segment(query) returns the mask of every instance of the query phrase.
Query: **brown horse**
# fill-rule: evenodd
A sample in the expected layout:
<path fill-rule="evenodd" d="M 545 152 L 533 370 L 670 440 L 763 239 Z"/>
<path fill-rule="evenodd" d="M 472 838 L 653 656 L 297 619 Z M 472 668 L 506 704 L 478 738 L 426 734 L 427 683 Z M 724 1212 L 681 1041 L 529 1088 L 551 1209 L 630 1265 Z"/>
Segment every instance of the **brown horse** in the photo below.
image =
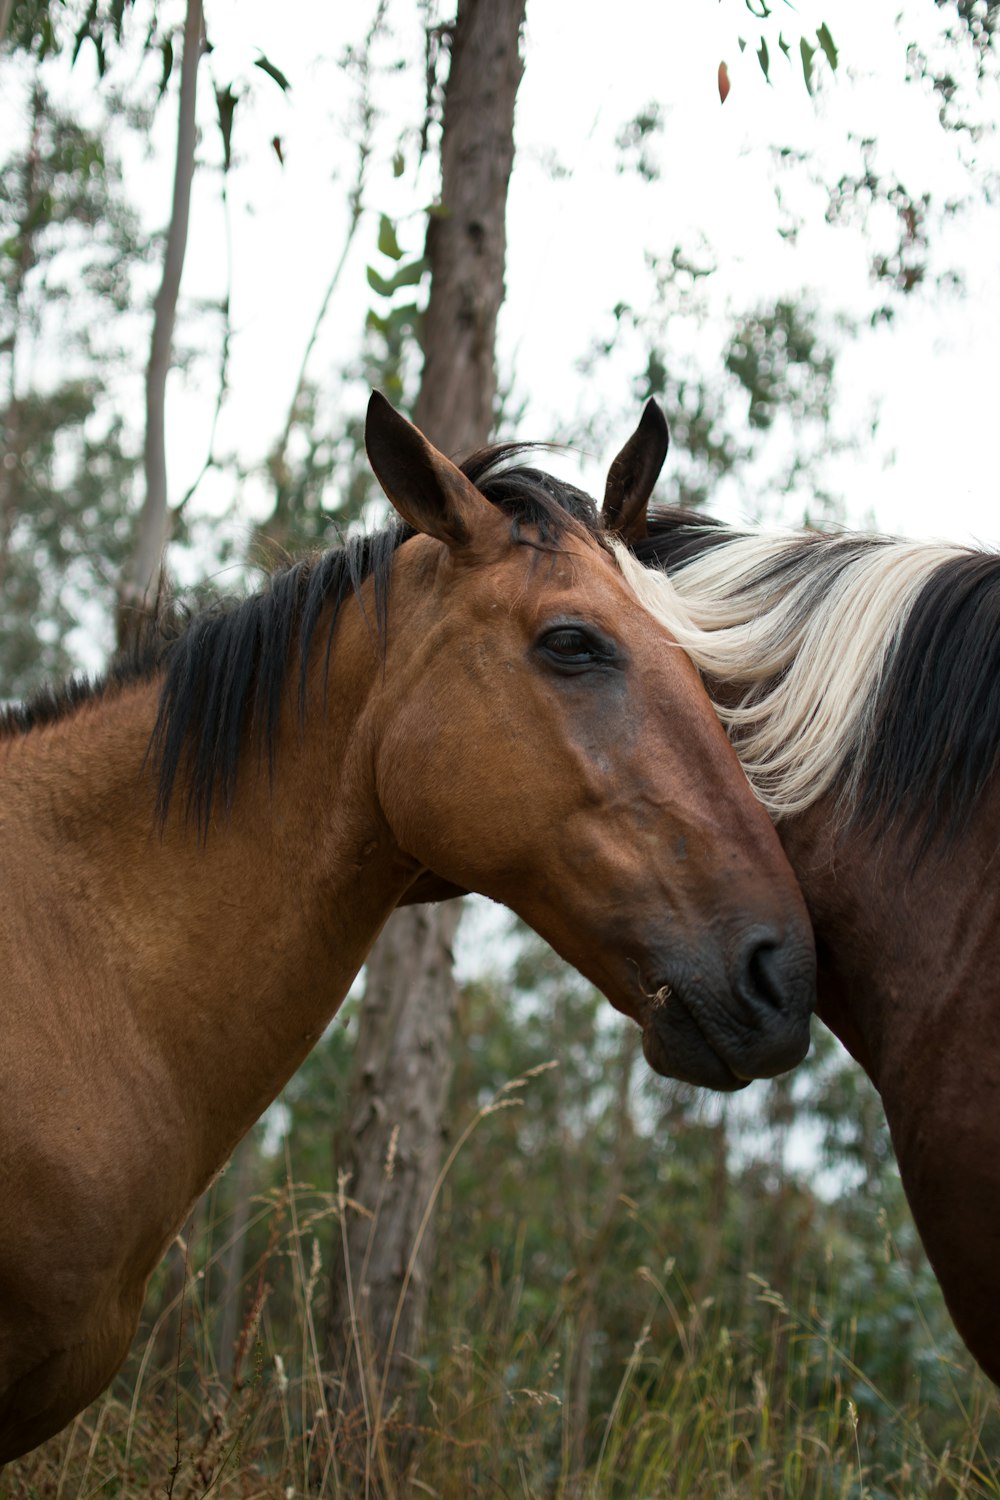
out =
<path fill-rule="evenodd" d="M 1000 1384 L 1000 901 L 997 896 L 1000 819 L 1000 556 L 976 550 L 854 534 L 741 534 L 688 511 L 621 516 L 612 500 L 608 516 L 649 571 L 621 563 L 644 603 L 672 628 L 702 671 L 750 779 L 773 815 L 810 909 L 817 941 L 819 1014 L 869 1074 L 881 1094 L 907 1198 L 956 1326 L 980 1365 Z"/>
<path fill-rule="evenodd" d="M 626 586 L 583 496 L 532 470 L 473 464 L 476 484 L 375 396 L 366 433 L 373 467 L 404 522 L 278 573 L 259 595 L 196 615 L 178 635 L 96 687 L 76 687 L 9 714 L 0 745 L 0 1016 L 0 1463 L 54 1432 L 108 1383 L 133 1337 L 148 1276 L 197 1196 L 308 1051 L 337 1007 L 385 919 L 424 870 L 508 904 L 642 1026 L 652 1067 L 724 1089 L 793 1065 L 804 1055 L 815 985 L 806 911 L 772 826 L 751 791 L 691 665 Z M 645 481 L 625 457 L 614 485 L 624 494 Z"/>

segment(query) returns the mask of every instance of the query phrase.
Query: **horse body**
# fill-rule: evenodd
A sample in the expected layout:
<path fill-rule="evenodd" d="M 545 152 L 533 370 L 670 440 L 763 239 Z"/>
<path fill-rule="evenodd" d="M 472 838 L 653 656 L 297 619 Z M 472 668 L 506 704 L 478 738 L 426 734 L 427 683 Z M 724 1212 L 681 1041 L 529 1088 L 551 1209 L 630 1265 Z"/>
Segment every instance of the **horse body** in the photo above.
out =
<path fill-rule="evenodd" d="M 300 745 L 292 725 L 270 799 L 238 798 L 230 817 L 200 846 L 177 809 L 161 839 L 154 823 L 149 779 L 139 775 L 156 717 L 157 684 L 150 682 L 4 746 L 3 885 L 15 899 L 0 917 L 6 968 L 0 1071 L 4 1079 L 0 1162 L 10 1233 L 0 1236 L 0 1392 L 0 1456 L 9 1457 L 55 1431 L 102 1388 L 127 1351 L 150 1273 L 202 1189 L 309 1050 L 348 988 L 373 938 L 412 876 L 413 865 L 388 845 L 373 796 L 359 797 L 358 748 L 328 758 L 323 740 L 353 720 L 342 711 Z M 372 649 L 353 618 L 343 620 L 343 657 Z"/>
<path fill-rule="evenodd" d="M 317 1040 L 390 912 L 425 872 L 508 903 L 642 1027 L 647 1056 L 655 1068 L 726 1089 L 794 1064 L 805 1053 L 814 964 L 805 908 L 770 822 L 753 797 L 691 665 L 631 593 L 607 549 L 551 482 L 531 478 L 524 505 L 502 485 L 494 504 L 387 406 L 376 401 L 369 415 L 369 451 L 384 488 L 411 527 L 292 568 L 228 614 L 197 616 L 168 648 L 102 689 L 16 716 L 0 741 L 0 967 L 0 1202 L 0 1464 L 44 1440 L 103 1388 L 128 1350 L 149 1274 L 200 1192 Z M 289 680 L 289 660 L 300 664 L 299 694 Z"/>
<path fill-rule="evenodd" d="M 996 1041 L 1000 1002 L 1000 900 L 994 868 L 1000 839 L 1000 802 L 995 795 L 982 804 L 974 827 L 951 851 L 899 852 L 865 831 L 845 829 L 833 798 L 782 822 L 779 830 L 811 911 L 818 948 L 818 1015 L 862 1065 L 880 1092 L 905 1192 L 926 1251 L 958 1331 L 984 1370 L 1000 1384 L 1000 1061 Z"/>
<path fill-rule="evenodd" d="M 741 534 L 690 512 L 663 510 L 628 538 L 645 571 L 623 554 L 622 567 L 645 602 L 673 631 L 698 664 L 751 779 L 773 815 L 810 911 L 818 947 L 818 1013 L 868 1073 L 881 1093 L 907 1199 L 956 1326 L 980 1365 L 1000 1384 L 1000 1049 L 1000 896 L 995 875 L 1000 819 L 1000 558 L 976 550 L 846 534 Z"/>

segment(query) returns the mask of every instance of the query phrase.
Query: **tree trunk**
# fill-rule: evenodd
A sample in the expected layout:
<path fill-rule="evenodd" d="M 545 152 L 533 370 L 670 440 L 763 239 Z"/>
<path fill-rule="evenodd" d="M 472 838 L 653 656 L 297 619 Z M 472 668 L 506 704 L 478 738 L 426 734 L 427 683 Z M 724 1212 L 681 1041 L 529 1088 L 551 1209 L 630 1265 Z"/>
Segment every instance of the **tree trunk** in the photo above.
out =
<path fill-rule="evenodd" d="M 451 454 L 467 451 L 486 442 L 492 430 L 496 389 L 495 342 L 497 318 L 504 294 L 506 201 L 513 156 L 513 116 L 516 93 L 523 70 L 518 44 L 525 14 L 525 0 L 460 0 L 452 41 L 452 62 L 446 91 L 442 143 L 442 212 L 431 217 L 425 246 L 432 273 L 431 294 L 424 325 L 425 363 L 413 420 L 438 447 Z"/>
<path fill-rule="evenodd" d="M 37 82 L 32 92 L 32 113 L 30 143 L 25 156 L 22 190 L 24 214 L 17 228 L 18 256 L 12 281 L 11 304 L 11 333 L 4 351 L 9 357 L 6 398 L 0 430 L 0 587 L 5 584 L 9 562 L 11 535 L 15 524 L 24 483 L 23 464 L 23 442 L 18 381 L 19 335 L 22 331 L 22 301 L 26 279 L 36 263 L 35 241 L 39 193 L 38 174 L 39 140 L 46 98 Z"/>
<path fill-rule="evenodd" d="M 691 1289 L 691 1301 L 698 1307 L 715 1293 L 724 1255 L 727 1208 L 730 1190 L 730 1148 L 727 1107 L 723 1097 L 719 1119 L 712 1128 L 712 1162 L 706 1188 L 708 1199 L 708 1206 L 700 1241 L 698 1276 Z"/>
<path fill-rule="evenodd" d="M 339 1401 L 345 1433 L 366 1426 L 369 1451 L 401 1395 L 421 1342 L 433 1254 L 433 1218 L 417 1246 L 414 1241 L 440 1168 L 457 1008 L 450 952 L 462 908 L 454 902 L 435 908 L 406 909 L 394 915 L 370 957 L 362 1021 L 353 1069 L 349 1133 L 339 1163 L 350 1174 L 349 1196 L 375 1216 L 351 1213 L 344 1227 L 344 1260 L 335 1264 L 331 1293 L 330 1372 L 341 1384 Z M 454 455 L 484 445 L 491 433 L 496 390 L 495 331 L 504 291 L 506 197 L 513 158 L 513 105 L 523 69 L 519 49 L 526 0 L 459 0 L 444 108 L 441 213 L 431 218 L 426 239 L 432 291 L 424 325 L 425 365 L 413 419 L 437 446 Z M 412 1259 L 411 1275 L 402 1306 L 399 1298 Z"/>
<path fill-rule="evenodd" d="M 119 649 L 125 647 L 141 633 L 144 621 L 155 611 L 163 554 L 169 535 L 165 426 L 165 389 L 171 364 L 176 310 L 186 251 L 192 182 L 195 166 L 197 73 L 204 45 L 203 0 L 188 0 L 181 71 L 177 144 L 172 209 L 166 243 L 162 283 L 154 304 L 154 320 L 146 382 L 145 499 L 138 520 L 135 548 L 120 583 L 117 636 Z"/>
<path fill-rule="evenodd" d="M 614 1137 L 599 1220 L 591 1233 L 575 1236 L 574 1261 L 580 1281 L 573 1342 L 567 1374 L 569 1440 L 570 1494 L 583 1493 L 594 1355 L 594 1342 L 598 1327 L 600 1277 L 607 1264 L 616 1225 L 620 1216 L 620 1196 L 623 1191 L 628 1154 L 634 1135 L 631 1100 L 633 1074 L 640 1050 L 640 1034 L 637 1028 L 628 1026 L 622 1028 L 613 1119 Z M 565 1171 L 572 1174 L 573 1162 L 567 1158 Z"/>
<path fill-rule="evenodd" d="M 185 1334 L 189 1327 L 191 1312 L 192 1255 L 197 1258 L 205 1217 L 205 1200 L 203 1196 L 196 1204 L 178 1236 L 172 1242 L 164 1258 L 165 1274 L 155 1314 L 151 1318 L 154 1343 L 148 1362 L 151 1369 L 163 1377 L 155 1388 L 158 1399 L 167 1400 L 176 1395 L 176 1374 L 185 1363 Z M 137 1342 L 145 1343 L 150 1335 L 141 1329 Z M 150 1315 L 150 1304 L 148 1299 L 144 1316 Z"/>
<path fill-rule="evenodd" d="M 342 1379 L 345 1410 L 364 1411 L 374 1421 L 388 1359 L 387 1408 L 404 1385 L 408 1360 L 420 1346 L 426 1304 L 431 1242 L 427 1231 L 417 1252 L 391 1350 L 388 1345 L 407 1268 L 414 1253 L 419 1226 L 440 1165 L 444 1107 L 451 1075 L 456 1002 L 451 946 L 461 913 L 461 902 L 450 902 L 438 907 L 411 907 L 397 913 L 370 956 L 351 1090 L 352 1110 L 340 1165 L 351 1173 L 349 1196 L 373 1215 L 351 1217 L 343 1243 L 349 1264 L 335 1267 L 332 1308 L 333 1375 Z"/>
<path fill-rule="evenodd" d="M 219 1259 L 222 1284 L 218 1299 L 220 1313 L 217 1340 L 217 1365 L 220 1382 L 228 1391 L 232 1388 L 235 1371 L 235 1351 L 246 1311 L 244 1281 L 247 1235 L 256 1165 L 256 1144 L 252 1135 L 243 1139 L 235 1150 L 230 1166 L 232 1181 L 233 1210 L 225 1225 L 227 1247 Z"/>

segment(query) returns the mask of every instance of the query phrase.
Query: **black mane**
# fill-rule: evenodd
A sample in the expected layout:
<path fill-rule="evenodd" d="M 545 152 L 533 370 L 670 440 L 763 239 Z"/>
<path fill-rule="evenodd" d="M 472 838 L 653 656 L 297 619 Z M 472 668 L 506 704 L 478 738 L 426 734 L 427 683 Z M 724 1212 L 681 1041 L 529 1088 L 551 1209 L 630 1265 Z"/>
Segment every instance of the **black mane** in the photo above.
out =
<path fill-rule="evenodd" d="M 258 592 L 240 599 L 220 599 L 180 621 L 164 617 L 131 653 L 115 660 L 104 677 L 92 682 L 80 677 L 0 712 L 0 737 L 21 734 L 65 718 L 84 706 L 163 673 L 159 708 L 150 748 L 158 774 L 157 811 L 165 818 L 181 767 L 188 771 L 187 811 L 205 834 L 217 794 L 227 808 L 232 804 L 241 757 L 249 737 L 272 770 L 276 731 L 293 659 L 297 657 L 299 713 L 305 714 L 308 665 L 321 615 L 329 605 L 324 652 L 329 662 L 340 608 L 352 595 L 360 601 L 363 583 L 373 580 L 373 618 L 369 622 L 383 650 L 386 637 L 389 587 L 395 551 L 416 533 L 398 519 L 369 534 L 350 537 L 340 545 L 275 570 Z M 534 468 L 512 462 L 533 444 L 510 443 L 479 450 L 460 466 L 488 501 L 510 517 L 513 541 L 549 550 L 558 548 L 565 533 L 580 528 L 604 545 L 595 503 L 581 491 Z"/>
<path fill-rule="evenodd" d="M 954 840 L 968 827 L 969 819 L 1000 766 L 1000 557 L 973 551 L 944 561 L 927 581 L 912 608 L 879 692 L 870 750 L 863 772 L 858 810 L 861 817 L 883 827 L 901 819 L 909 828 L 920 824 L 929 839 L 941 831 Z"/>
<path fill-rule="evenodd" d="M 966 830 L 980 799 L 1000 769 L 1000 555 L 970 548 L 942 560 L 923 585 L 894 644 L 875 697 L 873 725 L 862 748 L 857 800 L 849 812 L 856 823 L 884 834 L 894 829 L 917 834 L 919 847 L 925 851 L 938 836 L 951 843 Z M 711 518 L 676 508 L 660 508 L 648 515 L 649 536 L 632 545 L 638 561 L 674 572 L 715 546 L 722 545 L 741 534 Z M 845 558 L 859 548 L 892 545 L 888 538 L 847 533 L 839 539 Z M 789 560 L 775 564 L 776 579 Z M 803 550 L 813 538 L 803 534 Z"/>

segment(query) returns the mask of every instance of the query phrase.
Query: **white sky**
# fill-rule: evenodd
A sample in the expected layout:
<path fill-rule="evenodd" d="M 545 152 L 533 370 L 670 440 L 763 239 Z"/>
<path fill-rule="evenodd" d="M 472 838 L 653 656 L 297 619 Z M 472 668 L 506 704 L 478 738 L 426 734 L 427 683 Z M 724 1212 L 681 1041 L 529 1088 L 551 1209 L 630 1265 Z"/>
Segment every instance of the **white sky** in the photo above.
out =
<path fill-rule="evenodd" d="M 516 120 L 517 154 L 509 208 L 508 296 L 500 327 L 501 372 L 526 407 L 522 435 L 564 438 L 602 406 L 612 452 L 636 414 L 623 365 L 584 379 L 577 366 L 593 339 L 610 328 L 610 309 L 621 299 L 641 309 L 650 292 L 644 256 L 705 243 L 716 267 L 708 295 L 719 316 L 701 334 L 709 375 L 725 344 L 725 309 L 808 291 L 829 327 L 841 312 L 863 317 L 874 302 L 868 269 L 871 247 L 858 232 L 826 226 L 824 183 L 859 165 L 850 134 L 878 139 L 877 169 L 938 200 L 966 193 L 1000 165 L 997 140 L 987 137 L 975 147 L 940 130 L 930 90 L 906 81 L 906 42 L 933 44 L 942 18 L 930 0 L 899 7 L 848 0 L 779 8 L 790 40 L 828 18 L 841 53 L 841 69 L 812 100 L 772 44 L 774 88 L 766 87 L 751 46 L 741 57 L 736 39 L 741 32 L 752 44 L 760 31 L 740 0 L 694 6 L 650 0 L 618 0 L 613 13 L 596 0 L 528 0 L 526 64 Z M 845 342 L 839 363 L 837 428 L 864 435 L 876 408 L 880 430 L 858 453 L 832 463 L 827 481 L 846 498 L 848 519 L 898 531 L 991 539 L 998 531 L 993 373 L 1000 320 L 1000 222 L 997 208 L 981 204 L 932 243 L 932 267 L 962 269 L 971 291 L 963 298 L 929 285 L 901 308 L 894 325 Z M 343 233 L 344 101 L 330 64 L 350 30 L 332 6 L 327 36 L 310 29 L 311 56 L 297 57 L 285 19 L 266 5 L 209 2 L 218 77 L 259 46 L 294 79 L 287 101 L 261 79 L 250 121 L 240 120 L 238 189 L 255 208 L 253 221 L 235 214 L 236 309 L 244 371 L 224 428 L 230 442 L 267 447 L 286 403 L 304 340 Z M 433 172 L 393 181 L 386 171 L 401 127 L 420 118 L 420 80 L 392 74 L 375 81 L 376 97 L 385 111 L 368 198 L 371 208 L 410 216 L 399 231 L 407 251 L 419 252 L 423 232 L 419 209 L 434 189 Z M 354 342 L 367 301 L 358 290 L 376 238 L 374 216 L 362 231 L 312 372 Z M 617 172 L 615 138 L 628 119 L 653 99 L 661 105 L 666 128 L 652 144 L 662 175 L 654 185 Z M 780 174 L 785 203 L 804 220 L 794 247 L 778 237 L 773 145 L 810 153 L 811 167 Z M 220 241 L 205 180 L 190 285 L 211 285 Z M 395 37 L 379 54 L 383 62 L 420 50 L 421 36 L 412 0 L 389 9 Z M 719 104 L 715 72 L 725 57 L 734 86 L 724 107 Z M 281 170 L 265 143 L 277 131 L 285 142 L 287 167 Z M 585 475 L 593 488 L 600 485 L 607 453 Z M 722 492 L 716 508 L 732 515 L 740 497 Z M 368 25 L 368 8 L 352 16 L 357 39 Z M 327 187 L 328 164 L 339 161 L 342 180 Z M 762 493 L 759 504 L 773 517 L 779 503 Z M 982 106 L 996 118 L 996 98 Z"/>
<path fill-rule="evenodd" d="M 905 82 L 907 40 L 932 40 L 941 19 L 932 3 L 884 6 L 840 0 L 797 7 L 803 33 L 828 18 L 841 53 L 841 69 L 813 101 L 779 55 L 771 63 L 776 86 L 767 88 L 750 46 L 741 58 L 734 36 L 756 36 L 743 4 L 684 6 L 619 0 L 609 29 L 606 6 L 529 1 L 528 65 L 517 119 L 521 164 L 512 195 L 510 296 L 504 330 L 506 348 L 518 347 L 518 384 L 558 419 L 567 352 L 603 325 L 622 286 L 641 288 L 641 251 L 707 239 L 718 269 L 711 288 L 717 309 L 808 290 L 827 316 L 862 313 L 872 304 L 867 246 L 861 236 L 824 223 L 825 195 L 801 169 L 781 174 L 785 198 L 806 220 L 794 248 L 777 236 L 771 144 L 810 152 L 819 180 L 830 183 L 859 160 L 848 134 L 878 139 L 877 167 L 939 200 L 960 194 L 1000 160 L 995 139 L 981 143 L 978 171 L 961 166 L 957 139 L 940 130 L 929 91 Z M 958 265 L 967 275 L 971 294 L 965 301 L 929 288 L 902 310 L 895 326 L 845 344 L 839 367 L 840 428 L 861 427 L 877 402 L 881 418 L 878 440 L 838 467 L 831 481 L 845 496 L 850 520 L 908 533 L 997 536 L 997 438 L 993 376 L 1000 319 L 1000 218 L 982 206 L 950 227 L 947 241 L 932 245 L 932 266 Z M 664 175 L 652 189 L 615 176 L 608 144 L 629 114 L 652 98 L 664 105 L 667 126 L 658 149 Z M 544 142 L 575 168 L 567 182 L 547 186 L 532 158 Z M 714 84 L 719 58 L 727 59 L 734 87 L 721 108 Z M 560 279 L 559 271 L 583 261 L 585 274 Z"/>

